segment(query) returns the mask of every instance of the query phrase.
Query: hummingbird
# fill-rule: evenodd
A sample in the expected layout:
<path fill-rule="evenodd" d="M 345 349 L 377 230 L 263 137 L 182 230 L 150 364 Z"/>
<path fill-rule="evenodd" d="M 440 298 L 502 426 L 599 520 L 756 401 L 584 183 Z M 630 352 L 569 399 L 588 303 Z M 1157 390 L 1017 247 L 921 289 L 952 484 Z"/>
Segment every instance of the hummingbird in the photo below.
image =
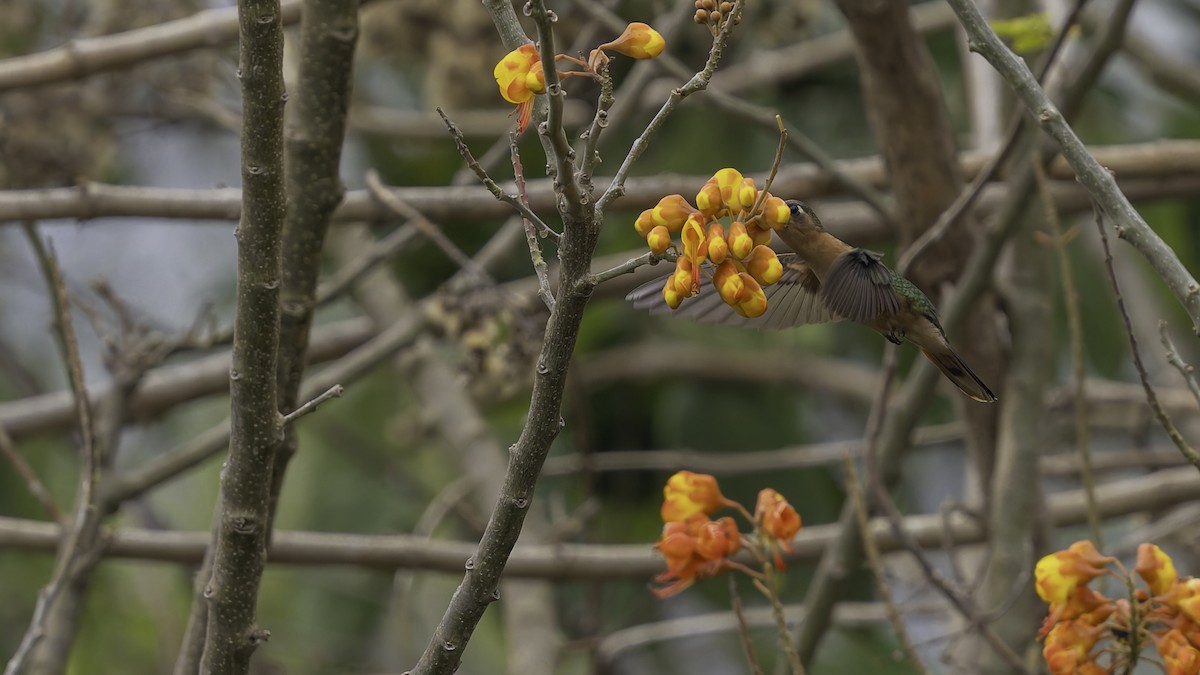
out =
<path fill-rule="evenodd" d="M 851 246 L 827 231 L 813 210 L 800 200 L 784 200 L 790 212 L 789 222 L 775 233 L 795 254 L 779 256 L 785 271 L 777 283 L 764 289 L 769 300 L 765 314 L 753 319 L 738 316 L 713 289 L 701 287 L 700 297 L 688 301 L 676 311 L 670 310 L 661 299 L 662 279 L 645 283 L 626 296 L 635 306 L 656 313 L 668 312 L 705 323 L 776 329 L 843 320 L 855 321 L 877 331 L 894 344 L 911 341 L 963 394 L 979 402 L 995 402 L 998 396 L 966 364 L 947 339 L 932 301 L 913 283 L 882 263 L 882 254 Z"/>

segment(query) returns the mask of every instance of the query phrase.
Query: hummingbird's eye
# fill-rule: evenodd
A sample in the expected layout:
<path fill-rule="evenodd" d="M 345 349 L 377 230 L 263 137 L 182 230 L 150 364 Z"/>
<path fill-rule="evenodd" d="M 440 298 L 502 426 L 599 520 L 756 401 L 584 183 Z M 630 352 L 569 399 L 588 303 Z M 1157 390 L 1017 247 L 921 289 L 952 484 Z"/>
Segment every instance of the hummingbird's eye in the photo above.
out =
<path fill-rule="evenodd" d="M 793 201 L 789 203 L 789 210 L 790 214 L 794 217 L 800 215 L 801 211 L 799 204 Z"/>

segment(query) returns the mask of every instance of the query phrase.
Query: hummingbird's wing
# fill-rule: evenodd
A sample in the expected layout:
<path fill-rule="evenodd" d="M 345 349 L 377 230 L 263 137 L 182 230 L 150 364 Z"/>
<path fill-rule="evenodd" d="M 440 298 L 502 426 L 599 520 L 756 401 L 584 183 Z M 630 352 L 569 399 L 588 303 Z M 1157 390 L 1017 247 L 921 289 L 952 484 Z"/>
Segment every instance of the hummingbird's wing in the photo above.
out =
<path fill-rule="evenodd" d="M 900 310 L 898 297 L 893 287 L 892 271 L 881 262 L 882 254 L 859 248 L 845 252 L 834 260 L 821 288 L 821 294 L 828 309 L 837 315 L 856 322 L 868 322 L 878 317 L 896 314 Z"/>
<path fill-rule="evenodd" d="M 702 275 L 699 295 L 685 300 L 677 310 L 671 310 L 661 297 L 666 275 L 641 285 L 625 297 L 637 308 L 647 310 L 654 314 L 669 314 L 705 323 L 774 330 L 783 329 L 806 324 L 830 322 L 840 320 L 824 304 L 820 296 L 820 282 L 807 264 L 792 254 L 778 254 L 785 269 L 778 283 L 763 289 L 768 301 L 764 315 L 752 319 L 739 316 L 724 302 L 713 288 L 707 275 Z"/>

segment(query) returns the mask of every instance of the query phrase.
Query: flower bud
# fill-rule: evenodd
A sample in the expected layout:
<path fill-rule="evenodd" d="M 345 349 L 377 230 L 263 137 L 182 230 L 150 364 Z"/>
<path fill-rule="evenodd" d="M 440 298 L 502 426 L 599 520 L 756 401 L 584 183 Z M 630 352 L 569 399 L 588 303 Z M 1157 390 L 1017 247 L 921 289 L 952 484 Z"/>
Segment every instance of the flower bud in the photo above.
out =
<path fill-rule="evenodd" d="M 740 548 L 740 534 L 733 518 L 727 516 L 717 520 L 711 520 L 703 523 L 697 535 L 694 545 L 694 553 L 709 561 L 728 557 L 736 553 Z"/>
<path fill-rule="evenodd" d="M 786 544 L 794 537 L 801 527 L 801 520 L 798 514 L 782 495 L 772 488 L 765 488 L 759 493 L 755 511 L 755 520 L 760 530 L 763 534 Z"/>
<path fill-rule="evenodd" d="M 752 223 L 746 226 L 747 233 L 755 245 L 769 245 L 772 238 L 771 230 L 762 227 L 755 223 Z"/>
<path fill-rule="evenodd" d="M 663 289 L 663 295 L 664 301 L 670 309 L 674 310 L 678 308 L 686 297 L 677 291 L 674 284 L 674 275 L 668 277 Z"/>
<path fill-rule="evenodd" d="M 737 305 L 733 306 L 735 313 L 747 318 L 755 318 L 764 314 L 767 308 L 767 299 L 761 285 L 749 274 L 743 272 L 738 275 L 745 288 L 744 292 Z"/>
<path fill-rule="evenodd" d="M 754 242 L 748 233 L 745 224 L 740 221 L 734 221 L 730 227 L 727 236 L 727 240 L 729 251 L 733 256 L 739 259 L 743 258 L 749 254 L 754 246 Z"/>
<path fill-rule="evenodd" d="M 744 262 L 748 273 L 763 286 L 769 286 L 778 282 L 782 275 L 783 270 L 782 265 L 774 251 L 769 247 L 758 244 L 746 258 Z"/>
<path fill-rule="evenodd" d="M 647 238 L 648 234 L 656 225 L 653 218 L 653 213 L 652 209 L 645 209 L 638 217 L 635 222 L 635 230 L 643 239 Z"/>
<path fill-rule="evenodd" d="M 681 255 L 676 262 L 676 270 L 672 276 L 675 288 L 680 293 L 685 297 L 690 297 L 698 292 L 699 278 L 699 273 L 700 269 L 697 264 L 693 264 L 692 259 Z"/>
<path fill-rule="evenodd" d="M 671 243 L 671 237 L 668 228 L 662 225 L 656 225 L 649 232 L 647 238 L 647 243 L 651 251 L 656 255 L 660 255 L 670 247 Z"/>
<path fill-rule="evenodd" d="M 1153 595 L 1163 595 L 1177 582 L 1178 574 L 1171 558 L 1157 546 L 1149 543 L 1143 543 L 1138 547 L 1135 571 L 1146 583 Z"/>
<path fill-rule="evenodd" d="M 752 208 L 758 196 L 758 191 L 752 178 L 747 177 L 742 180 L 737 192 L 737 200 L 742 210 L 748 210 Z"/>
<path fill-rule="evenodd" d="M 771 195 L 766 198 L 763 203 L 762 214 L 762 222 L 772 229 L 779 229 L 788 223 L 790 216 L 790 211 L 786 203 L 781 198 Z"/>
<path fill-rule="evenodd" d="M 737 195 L 743 181 L 743 177 L 736 169 L 730 168 L 723 168 L 714 174 L 714 178 L 720 190 L 722 202 L 734 212 L 740 210 L 740 202 Z"/>
<path fill-rule="evenodd" d="M 665 226 L 672 232 L 679 232 L 690 215 L 696 211 L 681 195 L 673 194 L 662 198 L 652 211 L 652 218 L 656 224 Z"/>
<path fill-rule="evenodd" d="M 669 478 L 664 488 L 664 500 L 661 511 L 664 522 L 685 521 L 697 514 L 711 515 L 725 506 L 726 500 L 722 494 L 715 478 L 710 475 L 696 473 L 684 470 L 676 473 Z"/>
<path fill-rule="evenodd" d="M 662 35 L 645 23 L 633 22 L 628 25 L 620 37 L 608 43 L 601 45 L 599 49 L 608 49 L 636 59 L 649 59 L 660 55 L 665 48 L 665 41 Z"/>
<path fill-rule="evenodd" d="M 745 286 L 735 265 L 730 260 L 726 260 L 718 265 L 713 277 L 712 282 L 718 293 L 724 302 L 729 305 L 734 306 L 741 300 L 745 292 Z"/>
<path fill-rule="evenodd" d="M 728 250 L 728 245 L 724 235 L 724 227 L 719 223 L 714 223 L 709 226 L 707 234 L 707 256 L 709 260 L 718 265 L 725 261 Z"/>
<path fill-rule="evenodd" d="M 705 184 L 697 195 L 697 206 L 702 213 L 709 217 L 717 217 L 724 208 L 724 204 L 721 198 L 721 191 L 715 179 L 710 178 Z"/>

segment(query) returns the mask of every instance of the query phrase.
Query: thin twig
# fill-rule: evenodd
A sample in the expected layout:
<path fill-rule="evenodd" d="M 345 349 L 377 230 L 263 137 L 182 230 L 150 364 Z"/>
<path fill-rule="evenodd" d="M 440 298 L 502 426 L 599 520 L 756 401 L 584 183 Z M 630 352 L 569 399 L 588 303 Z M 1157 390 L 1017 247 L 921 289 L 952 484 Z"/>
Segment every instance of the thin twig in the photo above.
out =
<path fill-rule="evenodd" d="M 753 675 L 764 675 L 764 672 L 755 652 L 747 621 L 744 613 L 740 596 L 737 591 L 735 574 L 727 574 L 732 610 L 737 621 L 737 632 L 745 655 Z"/>
<path fill-rule="evenodd" d="M 96 448 L 92 412 L 85 385 L 81 359 L 62 272 L 52 246 L 43 243 L 34 223 L 26 220 L 22 225 L 46 281 L 55 319 L 55 332 L 72 391 L 80 431 L 80 476 L 74 509 L 66 536 L 60 547 L 51 579 L 39 593 L 32 618 L 15 653 L 5 668 L 5 675 L 21 673 L 38 643 L 46 634 L 47 617 L 71 577 L 76 566 L 86 567 L 98 550 L 89 551 L 84 531 L 89 522 L 89 515 L 95 513 L 95 496 L 100 460 Z"/>
<path fill-rule="evenodd" d="M 1159 321 L 1159 328 L 1161 341 L 1166 351 L 1165 355 L 1168 362 L 1178 370 L 1183 378 L 1189 390 L 1200 404 L 1200 388 L 1194 375 L 1194 367 L 1183 361 L 1168 334 L 1166 321 Z"/>
<path fill-rule="evenodd" d="M 677 256 L 676 252 L 669 249 L 660 254 L 656 254 L 651 251 L 606 270 L 590 275 L 589 282 L 593 285 L 598 285 L 604 282 L 633 272 L 644 265 L 655 265 L 659 262 L 665 260 L 673 262 Z"/>
<path fill-rule="evenodd" d="M 846 473 L 845 483 L 848 496 L 856 511 L 859 528 L 868 565 L 875 579 L 880 598 L 885 606 L 888 619 L 905 654 L 912 666 L 922 673 L 929 673 L 928 669 L 914 646 L 892 592 L 881 553 L 869 528 L 869 508 L 858 473 L 853 454 L 847 450 L 842 457 Z M 869 476 L 877 472 L 877 447 L 885 416 L 898 361 L 896 347 L 890 344 L 885 354 L 883 381 L 873 405 L 867 424 L 865 458 Z"/>
<path fill-rule="evenodd" d="M 64 517 L 51 495 L 33 469 L 25 459 L 16 449 L 11 439 L 1 425 L 0 428 L 0 453 L 6 457 L 24 481 L 28 490 L 52 519 L 61 525 L 65 525 Z"/>
<path fill-rule="evenodd" d="M 1131 319 L 1121 294 L 1103 221 L 1103 212 L 1098 204 L 1095 210 L 1095 223 L 1100 234 L 1105 256 L 1105 265 L 1130 345 L 1132 360 L 1137 371 L 1149 405 L 1156 419 L 1184 457 L 1198 469 L 1200 469 L 1200 455 L 1188 445 L 1163 408 L 1151 383 L 1141 358 Z"/>
<path fill-rule="evenodd" d="M 526 238 L 532 264 L 538 284 L 538 295 L 552 314 L 555 308 L 555 302 L 549 279 L 548 268 L 542 253 L 541 246 L 533 222 L 522 216 L 522 223 Z M 517 190 L 517 196 L 521 203 L 528 207 L 528 200 L 526 192 L 524 170 L 520 158 L 517 142 L 517 135 L 514 131 L 509 133 L 509 144 L 511 158 Z"/>
<path fill-rule="evenodd" d="M 377 171 L 372 168 L 365 173 L 365 180 L 371 195 L 398 216 L 408 219 L 421 233 L 439 248 L 449 258 L 462 269 L 473 274 L 481 281 L 489 285 L 494 285 L 494 281 L 488 273 L 479 266 L 443 233 L 440 228 L 418 211 L 401 199 L 382 182 Z"/>
<path fill-rule="evenodd" d="M 1063 234 L 1058 213 L 1050 194 L 1047 176 L 1041 162 L 1035 157 L 1031 162 L 1041 198 L 1046 221 L 1051 230 L 1052 243 L 1057 255 L 1064 300 L 1067 316 L 1072 359 L 1076 446 L 1081 462 L 1081 477 L 1088 500 L 1088 519 L 1090 536 L 1097 547 L 1103 549 L 1103 543 L 1098 510 L 1095 500 L 1095 477 L 1090 449 L 1083 340 L 1083 330 L 1079 296 L 1073 276 L 1067 249 L 1069 237 Z"/>
<path fill-rule="evenodd" d="M 596 213 L 599 218 L 611 202 L 625 193 L 625 181 L 632 167 L 649 145 L 650 141 L 662 127 L 666 119 L 687 96 L 706 89 L 716 69 L 731 30 L 740 17 L 744 4 L 743 0 L 735 0 L 734 6 L 727 21 L 715 38 L 703 69 L 693 75 L 689 81 L 681 87 L 674 89 L 649 124 L 633 143 L 621 165 L 615 173 L 609 186 L 596 203 Z"/>
<path fill-rule="evenodd" d="M 406 247 L 420 231 L 415 225 L 404 225 L 375 242 L 370 248 L 332 274 L 317 289 L 317 306 L 319 307 L 339 298 L 379 264 L 390 259 Z"/>
<path fill-rule="evenodd" d="M 283 416 L 282 424 L 286 426 L 292 423 L 299 418 L 316 411 L 319 406 L 325 402 L 333 398 L 340 398 L 344 393 L 344 388 L 339 384 L 331 387 L 316 397 L 303 404 L 295 410 Z"/>
<path fill-rule="evenodd" d="M 493 196 L 498 200 L 511 206 L 524 217 L 536 224 L 540 232 L 546 233 L 557 241 L 560 235 L 545 224 L 543 220 L 516 196 L 506 193 L 489 175 L 474 157 L 469 148 L 461 131 L 447 116 L 439 106 L 436 110 L 444 121 L 451 135 L 460 154 L 469 167 Z"/>
<path fill-rule="evenodd" d="M 972 0 L 948 0 L 970 38 L 971 48 L 986 58 L 1008 82 L 1043 129 L 1058 145 L 1064 158 L 1076 173 L 1078 179 L 1103 211 L 1113 220 L 1118 236 L 1133 245 L 1165 282 L 1192 319 L 1194 331 L 1200 334 L 1200 285 L 1179 259 L 1177 254 L 1150 228 L 1117 186 L 1112 175 L 1092 157 L 1059 110 L 1049 99 L 1027 68 L 998 38 Z"/>

